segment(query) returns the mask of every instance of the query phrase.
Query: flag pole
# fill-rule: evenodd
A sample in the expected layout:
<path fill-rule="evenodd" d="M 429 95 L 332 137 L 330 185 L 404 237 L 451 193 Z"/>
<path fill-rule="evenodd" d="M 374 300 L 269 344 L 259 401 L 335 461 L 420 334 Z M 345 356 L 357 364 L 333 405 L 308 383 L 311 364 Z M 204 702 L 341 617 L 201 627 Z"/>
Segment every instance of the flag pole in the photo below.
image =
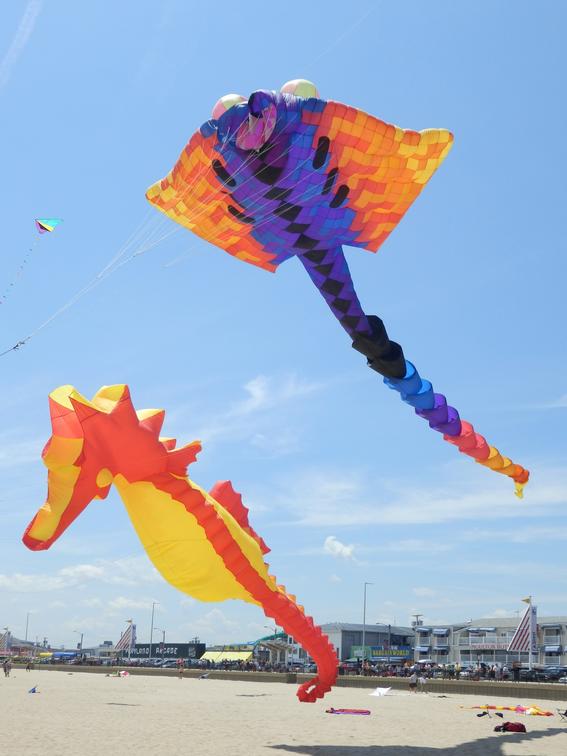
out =
<path fill-rule="evenodd" d="M 529 607 L 530 615 L 529 630 L 530 628 L 529 639 L 529 662 L 528 660 L 529 667 L 530 672 L 533 666 L 533 636 L 534 632 L 533 621 L 532 596 L 530 595 L 527 602 Z"/>

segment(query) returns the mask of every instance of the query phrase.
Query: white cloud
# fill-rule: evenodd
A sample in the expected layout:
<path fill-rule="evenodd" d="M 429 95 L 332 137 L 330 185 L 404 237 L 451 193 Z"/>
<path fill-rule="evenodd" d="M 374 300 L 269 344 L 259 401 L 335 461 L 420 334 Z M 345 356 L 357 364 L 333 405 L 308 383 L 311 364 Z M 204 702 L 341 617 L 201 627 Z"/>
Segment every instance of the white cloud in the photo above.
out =
<path fill-rule="evenodd" d="M 89 608 L 103 608 L 104 605 L 101 599 L 96 597 L 86 599 L 79 601 L 80 605 Z"/>
<path fill-rule="evenodd" d="M 230 619 L 218 608 L 214 608 L 205 614 L 191 621 L 190 628 L 191 633 L 196 633 L 202 637 L 218 635 L 221 630 L 234 632 L 233 631 L 240 626 L 238 622 Z"/>
<path fill-rule="evenodd" d="M 52 574 L 46 573 L 22 573 L 0 574 L 0 587 L 11 592 L 40 593 L 77 587 L 93 581 L 99 581 L 106 584 L 115 584 L 131 586 L 162 580 L 157 572 L 145 557 L 132 557 L 114 560 L 100 560 L 93 564 L 80 564 L 64 567 Z"/>
<path fill-rule="evenodd" d="M 329 577 L 329 581 L 333 583 L 338 583 L 342 582 L 342 578 L 341 578 L 335 574 L 331 574 Z"/>
<path fill-rule="evenodd" d="M 432 598 L 438 595 L 438 591 L 428 587 L 416 587 L 412 589 L 412 593 L 416 596 L 424 598 Z"/>
<path fill-rule="evenodd" d="M 8 82 L 13 69 L 27 44 L 35 26 L 36 21 L 42 6 L 41 0 L 30 0 L 26 7 L 15 35 L 12 40 L 8 49 L 0 61 L 0 89 Z"/>
<path fill-rule="evenodd" d="M 353 559 L 354 555 L 354 544 L 346 545 L 341 542 L 334 536 L 329 536 L 325 539 L 324 546 L 324 551 L 334 557 L 346 559 Z"/>
<path fill-rule="evenodd" d="M 125 609 L 151 609 L 153 603 L 151 599 L 133 599 L 121 596 L 120 596 L 108 602 L 108 607 L 110 611 L 113 611 Z"/>
<path fill-rule="evenodd" d="M 499 608 L 492 611 L 487 616 L 491 618 L 511 618 L 517 616 L 519 616 L 517 611 Z"/>

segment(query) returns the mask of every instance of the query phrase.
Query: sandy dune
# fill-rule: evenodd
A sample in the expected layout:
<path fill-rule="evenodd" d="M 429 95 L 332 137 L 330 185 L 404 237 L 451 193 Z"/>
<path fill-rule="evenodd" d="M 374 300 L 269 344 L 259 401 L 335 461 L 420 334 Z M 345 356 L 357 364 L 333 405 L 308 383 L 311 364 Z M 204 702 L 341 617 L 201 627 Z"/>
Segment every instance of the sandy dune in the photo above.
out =
<path fill-rule="evenodd" d="M 121 679 L 95 674 L 14 670 L 10 679 L 0 678 L 0 706 L 2 729 L 0 752 L 5 756 L 130 756 L 190 754 L 194 756 L 390 756 L 517 756 L 567 755 L 567 725 L 557 717 L 527 717 L 511 714 L 506 719 L 525 722 L 527 734 L 498 734 L 492 730 L 501 720 L 486 716 L 478 719 L 474 710 L 459 708 L 485 703 L 513 704 L 536 704 L 555 713 L 556 705 L 551 702 L 477 698 L 471 695 L 442 697 L 432 694 L 397 693 L 379 699 L 360 689 L 336 689 L 322 702 L 311 705 L 297 702 L 294 685 L 228 681 L 136 676 Z M 331 706 L 335 708 L 370 708 L 371 716 L 338 716 L 324 713 Z M 38 685 L 38 694 L 27 693 L 33 685 Z"/>

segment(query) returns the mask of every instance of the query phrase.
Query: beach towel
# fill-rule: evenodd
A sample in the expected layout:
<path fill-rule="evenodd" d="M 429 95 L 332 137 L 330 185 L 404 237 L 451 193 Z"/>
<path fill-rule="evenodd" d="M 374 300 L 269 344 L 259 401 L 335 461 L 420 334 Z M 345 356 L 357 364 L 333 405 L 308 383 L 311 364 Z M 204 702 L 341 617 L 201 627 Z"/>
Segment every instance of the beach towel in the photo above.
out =
<path fill-rule="evenodd" d="M 332 708 L 326 710 L 326 713 L 333 714 L 342 714 L 363 715 L 369 715 L 371 714 L 370 710 L 360 709 L 336 709 Z"/>

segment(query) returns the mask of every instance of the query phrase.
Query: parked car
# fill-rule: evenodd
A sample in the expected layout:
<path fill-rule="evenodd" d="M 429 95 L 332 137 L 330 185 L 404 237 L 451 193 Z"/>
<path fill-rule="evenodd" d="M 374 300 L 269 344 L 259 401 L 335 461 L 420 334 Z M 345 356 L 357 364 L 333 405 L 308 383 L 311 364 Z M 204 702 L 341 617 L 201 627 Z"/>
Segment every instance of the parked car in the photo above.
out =
<path fill-rule="evenodd" d="M 558 681 L 560 683 L 567 684 L 567 675 L 559 678 Z"/>
<path fill-rule="evenodd" d="M 544 673 L 547 680 L 552 681 L 557 681 L 559 678 L 567 675 L 567 667 L 561 666 L 550 665 L 545 668 Z"/>

